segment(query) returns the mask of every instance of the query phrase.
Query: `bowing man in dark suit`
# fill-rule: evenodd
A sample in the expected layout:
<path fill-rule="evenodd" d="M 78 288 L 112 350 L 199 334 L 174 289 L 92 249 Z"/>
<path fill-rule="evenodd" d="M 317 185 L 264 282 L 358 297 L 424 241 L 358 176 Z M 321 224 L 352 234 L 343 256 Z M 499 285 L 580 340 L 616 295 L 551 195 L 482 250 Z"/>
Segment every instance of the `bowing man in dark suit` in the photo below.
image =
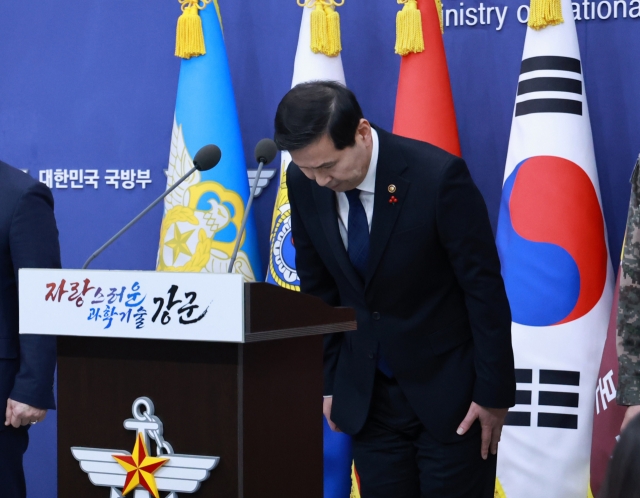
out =
<path fill-rule="evenodd" d="M 352 92 L 335 82 L 313 82 L 295 86 L 280 102 L 275 119 L 275 140 L 280 149 L 290 151 L 293 160 L 286 172 L 297 266 L 302 291 L 320 297 L 330 305 L 356 308 L 358 331 L 325 336 L 325 388 L 324 413 L 332 429 L 353 435 L 353 452 L 363 497 L 405 498 L 422 497 L 493 498 L 497 447 L 507 409 L 515 404 L 515 380 L 510 330 L 511 316 L 485 204 L 463 160 L 429 144 L 397 136 L 369 124 Z"/>
<path fill-rule="evenodd" d="M 57 228 L 53 210 L 53 197 L 48 188 L 28 175 L 0 161 L 0 399 L 5 405 L 5 423 L 0 425 L 0 495 L 4 498 L 24 498 L 26 493 L 22 459 L 28 444 L 28 426 L 44 420 L 47 409 L 54 409 L 53 378 L 56 361 L 56 340 L 55 336 L 19 335 L 18 296 L 18 268 L 60 268 L 60 257 Z"/>

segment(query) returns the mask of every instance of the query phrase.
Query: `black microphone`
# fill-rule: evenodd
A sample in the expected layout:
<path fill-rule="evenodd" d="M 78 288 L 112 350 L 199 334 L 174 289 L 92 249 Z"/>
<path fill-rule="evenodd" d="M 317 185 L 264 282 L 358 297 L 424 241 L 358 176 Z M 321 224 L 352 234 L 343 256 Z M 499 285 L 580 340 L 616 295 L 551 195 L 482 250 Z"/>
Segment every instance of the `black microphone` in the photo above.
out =
<path fill-rule="evenodd" d="M 259 141 L 255 148 L 254 154 L 255 158 L 258 163 L 268 164 L 273 161 L 278 151 L 277 147 L 274 141 L 266 138 Z"/>
<path fill-rule="evenodd" d="M 218 146 L 211 144 L 202 147 L 196 154 L 193 161 L 194 169 L 186 174 L 183 178 L 179 180 L 178 184 L 188 177 L 195 169 L 202 171 L 210 170 L 218 164 L 221 158 L 221 151 Z"/>
<path fill-rule="evenodd" d="M 194 166 L 183 176 L 139 214 L 117 233 L 102 246 L 90 256 L 84 264 L 82 269 L 86 269 L 90 263 L 125 232 L 145 215 L 184 181 L 195 171 L 206 171 L 211 169 L 217 165 L 221 158 L 221 151 L 218 146 L 211 144 L 201 148 L 196 154 L 193 161 Z"/>
<path fill-rule="evenodd" d="M 276 157 L 278 150 L 276 145 L 273 140 L 265 138 L 259 141 L 254 150 L 254 155 L 256 160 L 259 164 L 258 168 L 251 190 L 241 225 L 230 261 L 228 268 L 228 273 L 232 273 L 233 268 L 239 248 L 240 242 L 242 238 L 248 218 L 249 213 L 254 199 L 257 186 L 263 166 L 270 163 Z"/>

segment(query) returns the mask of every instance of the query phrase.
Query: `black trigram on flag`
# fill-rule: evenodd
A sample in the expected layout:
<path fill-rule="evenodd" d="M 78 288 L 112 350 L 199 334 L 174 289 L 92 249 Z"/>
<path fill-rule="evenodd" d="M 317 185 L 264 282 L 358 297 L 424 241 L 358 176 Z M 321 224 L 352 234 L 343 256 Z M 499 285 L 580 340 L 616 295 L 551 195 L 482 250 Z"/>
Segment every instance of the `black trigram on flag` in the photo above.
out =
<path fill-rule="evenodd" d="M 562 113 L 582 115 L 582 77 L 580 60 L 571 57 L 553 56 L 538 56 L 522 60 L 516 103 L 515 116 L 519 116 L 537 113 Z"/>
<path fill-rule="evenodd" d="M 548 370 L 540 370 L 537 385 L 533 381 L 533 369 L 516 369 L 516 380 L 518 387 L 516 394 L 516 411 L 510 410 L 506 418 L 505 425 L 518 426 L 532 426 L 532 413 L 534 417 L 533 426 L 566 429 L 578 429 L 578 413 L 561 413 L 564 412 L 576 412 L 579 405 L 579 393 L 575 392 L 558 390 L 558 386 L 571 389 L 579 386 L 580 378 L 580 372 L 574 371 Z M 521 409 L 529 405 L 532 409 L 525 411 Z M 552 411 L 549 407 L 558 407 Z"/>

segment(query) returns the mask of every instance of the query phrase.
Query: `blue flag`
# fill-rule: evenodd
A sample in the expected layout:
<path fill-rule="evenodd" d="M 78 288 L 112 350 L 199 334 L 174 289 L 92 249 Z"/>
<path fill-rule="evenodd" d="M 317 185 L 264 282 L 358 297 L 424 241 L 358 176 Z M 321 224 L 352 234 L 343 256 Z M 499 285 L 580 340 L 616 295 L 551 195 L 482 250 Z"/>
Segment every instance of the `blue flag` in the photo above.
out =
<path fill-rule="evenodd" d="M 168 187 L 193 167 L 193 158 L 199 149 L 208 144 L 216 144 L 222 150 L 222 158 L 214 169 L 193 174 L 166 198 L 164 217 L 161 230 L 157 269 L 161 271 L 178 271 L 226 273 L 244 214 L 249 192 L 247 173 L 233 89 L 219 16 L 215 5 L 208 4 L 200 12 L 207 54 L 181 61 L 168 172 Z M 234 267 L 234 273 L 241 273 L 250 281 L 262 276 L 254 219 L 250 216 Z"/>

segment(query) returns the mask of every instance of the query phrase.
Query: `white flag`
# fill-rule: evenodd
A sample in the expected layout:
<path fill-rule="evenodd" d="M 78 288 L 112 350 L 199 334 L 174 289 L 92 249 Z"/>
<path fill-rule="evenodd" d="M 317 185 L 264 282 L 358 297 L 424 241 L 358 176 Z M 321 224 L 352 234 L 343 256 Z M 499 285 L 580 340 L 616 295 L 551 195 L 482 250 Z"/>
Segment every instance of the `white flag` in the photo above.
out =
<path fill-rule="evenodd" d="M 291 160 L 291 155 L 284 150 L 281 154 L 281 163 L 280 186 L 275 202 L 270 241 L 269 267 L 265 281 L 293 290 L 299 290 L 299 281 L 295 267 L 295 252 L 291 239 L 290 209 L 286 184 L 286 170 Z M 332 57 L 319 53 L 313 53 L 311 49 L 311 8 L 304 7 L 302 17 L 292 79 L 292 88 L 300 83 L 318 80 L 330 80 L 346 84 L 340 55 Z"/>
<path fill-rule="evenodd" d="M 283 151 L 281 157 L 280 187 L 275 202 L 270 241 L 269 267 L 265 281 L 293 290 L 300 290 L 300 284 L 295 265 L 295 251 L 291 235 L 290 207 L 286 182 L 286 171 L 291 159 L 290 153 Z M 303 11 L 293 72 L 292 87 L 300 83 L 317 80 L 330 80 L 346 84 L 340 55 L 333 57 L 311 51 L 311 8 L 305 7 Z M 350 438 L 344 434 L 329 431 L 325 421 L 324 440 L 324 460 L 325 464 L 324 487 L 326 495 L 348 496 L 351 459 Z"/>
<path fill-rule="evenodd" d="M 506 164 L 497 238 L 503 273 L 513 317 L 512 331 L 517 383 L 516 406 L 510 410 L 499 449 L 497 495 L 508 498 L 585 498 L 587 494 L 593 411 L 597 375 L 611 308 L 613 285 L 585 88 L 577 36 L 570 0 L 561 0 L 565 23 L 539 30 L 527 29 Z"/>

